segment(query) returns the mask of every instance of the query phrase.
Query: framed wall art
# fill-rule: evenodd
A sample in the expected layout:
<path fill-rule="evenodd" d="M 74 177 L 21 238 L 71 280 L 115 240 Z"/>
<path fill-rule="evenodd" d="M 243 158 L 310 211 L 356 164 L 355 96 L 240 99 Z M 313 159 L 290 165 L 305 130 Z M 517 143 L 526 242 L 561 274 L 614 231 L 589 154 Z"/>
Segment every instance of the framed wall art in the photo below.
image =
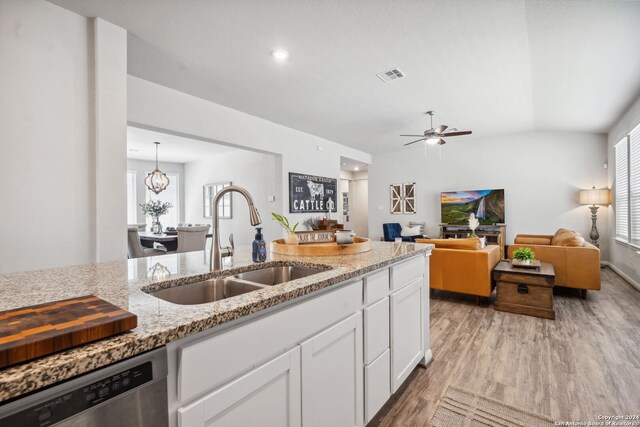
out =
<path fill-rule="evenodd" d="M 326 212 L 337 212 L 337 179 L 296 173 L 289 173 L 289 213 Z"/>
<path fill-rule="evenodd" d="M 416 214 L 415 201 L 416 203 L 415 189 L 416 183 L 410 183 L 394 184 L 390 185 L 390 212 L 393 214 Z"/>

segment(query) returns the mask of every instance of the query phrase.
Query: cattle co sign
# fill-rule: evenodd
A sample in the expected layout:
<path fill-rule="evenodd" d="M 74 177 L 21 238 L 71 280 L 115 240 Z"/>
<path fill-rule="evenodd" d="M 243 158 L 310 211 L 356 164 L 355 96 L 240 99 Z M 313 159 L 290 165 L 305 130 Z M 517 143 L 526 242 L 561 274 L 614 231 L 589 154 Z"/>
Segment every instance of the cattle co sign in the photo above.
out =
<path fill-rule="evenodd" d="M 295 173 L 289 173 L 289 213 L 295 213 L 318 212 L 326 212 L 330 209 L 333 212 L 337 212 L 337 205 L 336 201 L 337 189 L 337 179 L 307 175 Z"/>

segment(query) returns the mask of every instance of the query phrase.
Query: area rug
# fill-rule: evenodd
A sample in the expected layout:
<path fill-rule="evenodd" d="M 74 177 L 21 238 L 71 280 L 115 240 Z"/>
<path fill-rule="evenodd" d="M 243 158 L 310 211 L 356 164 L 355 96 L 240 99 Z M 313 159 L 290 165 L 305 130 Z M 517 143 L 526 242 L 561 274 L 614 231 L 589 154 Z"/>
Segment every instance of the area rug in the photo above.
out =
<path fill-rule="evenodd" d="M 430 427 L 474 427 L 478 426 L 503 427 L 541 427 L 554 426 L 554 422 L 550 418 L 523 410 L 454 386 L 449 386 L 430 422 Z"/>

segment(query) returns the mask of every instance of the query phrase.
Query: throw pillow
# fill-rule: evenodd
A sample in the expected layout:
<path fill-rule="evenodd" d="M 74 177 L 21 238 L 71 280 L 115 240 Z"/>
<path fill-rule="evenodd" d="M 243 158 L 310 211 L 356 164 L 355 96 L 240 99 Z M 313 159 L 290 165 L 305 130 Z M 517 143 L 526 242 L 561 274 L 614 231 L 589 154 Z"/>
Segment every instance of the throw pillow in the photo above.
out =
<path fill-rule="evenodd" d="M 553 237 L 551 241 L 551 245 L 557 246 L 576 247 L 580 247 L 584 246 L 585 240 L 580 234 L 574 231 L 565 229 L 559 229 Z"/>
<path fill-rule="evenodd" d="M 420 225 L 413 227 L 402 227 L 401 234 L 402 237 L 410 237 L 418 235 L 420 235 Z"/>

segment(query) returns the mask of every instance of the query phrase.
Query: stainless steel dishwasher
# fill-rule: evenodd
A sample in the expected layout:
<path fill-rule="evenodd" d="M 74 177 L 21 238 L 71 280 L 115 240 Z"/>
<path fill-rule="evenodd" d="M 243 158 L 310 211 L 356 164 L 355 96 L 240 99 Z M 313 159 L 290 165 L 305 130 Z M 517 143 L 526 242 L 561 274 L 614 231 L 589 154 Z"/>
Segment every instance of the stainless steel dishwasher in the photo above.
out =
<path fill-rule="evenodd" d="M 168 425 L 167 391 L 167 361 L 166 348 L 162 347 L 78 377 L 0 406 L 0 427 L 90 426 L 95 427 L 145 427 L 150 426 L 159 427 Z"/>

